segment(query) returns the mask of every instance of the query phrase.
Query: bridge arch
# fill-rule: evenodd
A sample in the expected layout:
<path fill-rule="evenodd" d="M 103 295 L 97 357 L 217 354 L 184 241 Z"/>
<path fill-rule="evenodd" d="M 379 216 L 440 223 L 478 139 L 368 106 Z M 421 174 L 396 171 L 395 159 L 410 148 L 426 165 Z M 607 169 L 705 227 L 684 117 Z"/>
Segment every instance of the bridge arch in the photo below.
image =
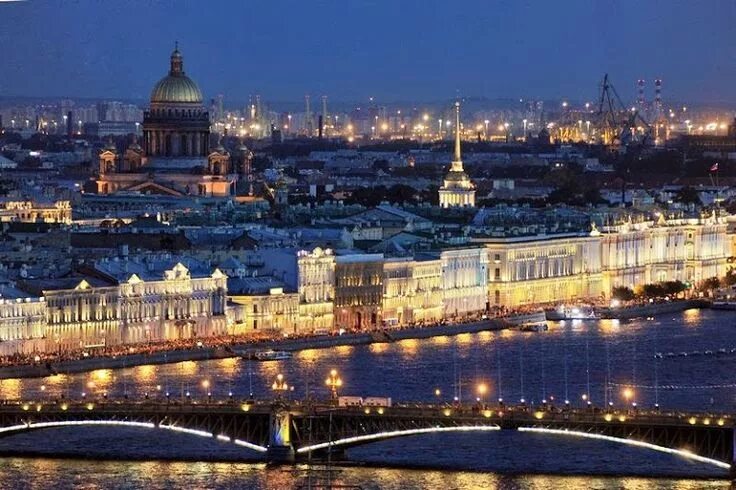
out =
<path fill-rule="evenodd" d="M 339 448 L 347 446 L 355 446 L 388 439 L 417 435 L 448 432 L 473 432 L 494 431 L 501 430 L 501 427 L 497 425 L 474 425 L 472 426 L 458 426 L 432 427 L 412 429 L 388 431 L 342 438 L 333 441 L 314 444 L 300 447 L 295 451 L 299 454 L 331 448 Z"/>
<path fill-rule="evenodd" d="M 174 425 L 166 424 L 155 424 L 151 422 L 145 422 L 118 420 L 66 420 L 62 421 L 38 422 L 31 422 L 4 427 L 0 427 L 0 435 L 35 430 L 58 427 L 91 426 L 132 427 L 136 428 L 157 429 L 167 430 L 201 437 L 214 438 L 221 441 L 230 443 L 263 453 L 267 451 L 266 447 L 255 444 L 223 434 L 215 434 L 211 432 Z"/>
<path fill-rule="evenodd" d="M 557 429 L 538 427 L 519 427 L 516 429 L 520 432 L 537 433 L 541 434 L 574 437 L 598 440 L 616 443 L 679 456 L 698 462 L 715 466 L 722 469 L 731 470 L 731 464 L 714 459 L 705 457 L 683 449 L 676 449 L 637 440 L 594 433 L 565 429 Z"/>

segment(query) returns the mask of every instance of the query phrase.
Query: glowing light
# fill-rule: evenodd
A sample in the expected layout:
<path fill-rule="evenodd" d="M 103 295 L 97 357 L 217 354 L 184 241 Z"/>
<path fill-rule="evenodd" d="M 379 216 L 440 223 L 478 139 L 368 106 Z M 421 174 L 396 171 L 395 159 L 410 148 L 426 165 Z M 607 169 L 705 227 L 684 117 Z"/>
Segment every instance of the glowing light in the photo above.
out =
<path fill-rule="evenodd" d="M 233 444 L 245 447 L 249 449 L 254 450 L 260 452 L 267 452 L 267 448 L 257 445 L 250 443 L 249 442 L 237 439 L 233 439 L 232 442 Z"/>
<path fill-rule="evenodd" d="M 557 435 L 563 435 L 614 442 L 656 451 L 674 455 L 682 456 L 692 460 L 713 465 L 726 469 L 730 469 L 730 464 L 720 461 L 700 456 L 684 450 L 674 449 L 661 446 L 645 442 L 622 438 L 584 432 L 572 431 L 561 429 L 551 429 L 532 427 L 518 427 L 519 432 L 530 432 Z"/>
<path fill-rule="evenodd" d="M 609 413 L 608 413 L 604 415 L 604 420 L 607 422 L 611 422 L 613 418 L 613 416 Z"/>
<path fill-rule="evenodd" d="M 330 447 L 361 442 L 406 436 L 433 433 L 456 432 L 468 432 L 493 431 L 500 430 L 500 427 L 496 425 L 490 425 L 486 426 L 469 426 L 447 427 L 437 427 L 394 431 L 382 432 L 374 434 L 350 437 L 329 442 L 316 444 L 309 446 L 305 446 L 297 449 L 297 453 L 301 453 L 318 450 Z"/>
<path fill-rule="evenodd" d="M 536 411 L 534 414 L 534 417 L 539 420 L 541 420 L 544 416 L 544 412 L 540 411 Z"/>
<path fill-rule="evenodd" d="M 117 420 L 84 420 L 82 421 L 71 421 L 43 422 L 22 424 L 5 427 L 0 428 L 0 433 L 16 432 L 31 429 L 77 426 L 117 426 L 143 428 L 151 429 L 158 428 L 202 437 L 211 438 L 215 435 L 209 432 L 170 425 L 156 425 L 152 423 L 146 422 L 123 421 Z M 237 439 L 232 439 L 228 436 L 224 435 L 218 435 L 217 439 L 225 441 L 260 452 L 266 452 L 268 448 Z"/>

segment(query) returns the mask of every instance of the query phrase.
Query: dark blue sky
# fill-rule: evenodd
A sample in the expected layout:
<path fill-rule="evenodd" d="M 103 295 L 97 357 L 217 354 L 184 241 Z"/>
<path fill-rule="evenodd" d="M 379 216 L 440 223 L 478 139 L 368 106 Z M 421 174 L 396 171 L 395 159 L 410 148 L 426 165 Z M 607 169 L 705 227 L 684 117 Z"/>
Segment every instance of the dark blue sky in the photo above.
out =
<path fill-rule="evenodd" d="M 635 79 L 646 78 L 650 98 L 653 78 L 663 78 L 665 100 L 736 102 L 736 1 L 730 0 L 298 0 L 29 0 L 0 4 L 0 95 L 37 95 L 146 98 L 154 82 L 166 73 L 169 55 L 175 40 L 179 40 L 187 73 L 197 81 L 207 97 L 223 92 L 227 99 L 245 100 L 250 93 L 260 93 L 267 100 L 300 99 L 304 93 L 327 94 L 334 100 L 363 100 L 372 94 L 380 100 L 438 100 L 460 95 L 593 99 L 603 72 L 608 72 L 624 97 L 633 99 Z"/>

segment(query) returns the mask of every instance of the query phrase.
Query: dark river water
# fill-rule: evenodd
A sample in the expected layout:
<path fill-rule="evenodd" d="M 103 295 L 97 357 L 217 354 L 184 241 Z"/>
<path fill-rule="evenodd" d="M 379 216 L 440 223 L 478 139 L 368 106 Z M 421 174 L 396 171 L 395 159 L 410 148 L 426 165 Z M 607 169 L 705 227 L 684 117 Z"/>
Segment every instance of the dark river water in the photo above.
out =
<path fill-rule="evenodd" d="M 299 352 L 290 360 L 258 363 L 232 359 L 138 367 L 28 380 L 0 381 L 0 398 L 27 399 L 91 396 L 162 396 L 204 398 L 209 391 L 213 397 L 271 397 L 270 386 L 278 373 L 295 389 L 289 396 L 300 399 L 309 390 L 313 395 L 328 396 L 323 380 L 334 367 L 344 380 L 343 395 L 390 396 L 396 401 L 475 400 L 480 383 L 488 387 L 483 399 L 540 403 L 542 399 L 582 406 L 587 398 L 594 404 L 653 406 L 733 412 L 736 407 L 736 313 L 692 310 L 648 320 L 550 323 L 550 331 L 537 333 L 508 331 Z M 426 435 L 381 442 L 350 450 L 349 458 L 359 466 L 342 467 L 330 474 L 335 482 L 367 489 L 518 489 L 658 489 L 730 488 L 722 469 L 674 456 L 607 442 L 501 431 L 497 433 Z M 298 489 L 306 482 L 307 468 L 266 468 L 263 464 L 237 462 L 255 454 L 232 444 L 185 435 L 138 429 L 67 427 L 21 434 L 0 439 L 0 451 L 11 456 L 0 460 L 0 488 L 211 488 Z M 329 472 L 315 471 L 315 478 L 324 478 Z M 195 462 L 165 462 L 179 457 Z M 53 453 L 69 459 L 49 458 Z M 613 475 L 590 477 L 590 473 Z"/>

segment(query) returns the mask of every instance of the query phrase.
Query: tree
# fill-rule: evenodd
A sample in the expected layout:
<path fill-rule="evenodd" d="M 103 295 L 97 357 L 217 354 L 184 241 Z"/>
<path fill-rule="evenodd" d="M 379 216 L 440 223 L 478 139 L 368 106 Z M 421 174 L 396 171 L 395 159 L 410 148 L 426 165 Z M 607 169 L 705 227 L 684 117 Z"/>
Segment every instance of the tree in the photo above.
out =
<path fill-rule="evenodd" d="M 722 280 L 723 286 L 732 286 L 736 284 L 736 274 L 733 269 L 729 269 L 726 274 Z"/>
<path fill-rule="evenodd" d="M 688 287 L 681 281 L 666 281 L 661 284 L 664 290 L 665 295 L 672 296 L 676 296 L 685 291 Z"/>
<path fill-rule="evenodd" d="M 642 295 L 646 298 L 656 298 L 660 297 L 665 296 L 665 288 L 661 284 L 655 283 L 650 284 L 645 284 L 642 288 Z"/>
<path fill-rule="evenodd" d="M 635 296 L 633 290 L 627 287 L 623 286 L 617 286 L 612 289 L 612 298 L 621 301 L 629 301 L 633 300 Z"/>
<path fill-rule="evenodd" d="M 711 277 L 704 280 L 701 285 L 701 289 L 704 291 L 713 291 L 717 289 L 721 286 L 721 280 L 717 277 Z"/>
<path fill-rule="evenodd" d="M 702 204 L 697 190 L 691 187 L 687 186 L 682 188 L 677 192 L 673 198 L 674 201 L 679 202 L 685 204 L 693 204 L 698 205 Z"/>

